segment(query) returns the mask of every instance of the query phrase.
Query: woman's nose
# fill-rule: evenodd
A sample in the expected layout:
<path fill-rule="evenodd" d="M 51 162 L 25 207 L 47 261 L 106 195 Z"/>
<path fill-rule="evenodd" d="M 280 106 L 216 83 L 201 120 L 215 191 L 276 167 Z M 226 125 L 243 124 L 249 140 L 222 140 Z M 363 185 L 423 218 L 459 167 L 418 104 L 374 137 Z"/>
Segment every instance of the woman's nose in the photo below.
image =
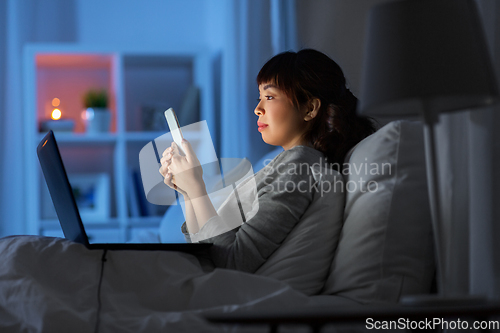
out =
<path fill-rule="evenodd" d="M 264 114 L 264 109 L 262 107 L 260 101 L 259 103 L 256 107 L 254 111 L 254 113 L 258 116 L 260 116 Z"/>

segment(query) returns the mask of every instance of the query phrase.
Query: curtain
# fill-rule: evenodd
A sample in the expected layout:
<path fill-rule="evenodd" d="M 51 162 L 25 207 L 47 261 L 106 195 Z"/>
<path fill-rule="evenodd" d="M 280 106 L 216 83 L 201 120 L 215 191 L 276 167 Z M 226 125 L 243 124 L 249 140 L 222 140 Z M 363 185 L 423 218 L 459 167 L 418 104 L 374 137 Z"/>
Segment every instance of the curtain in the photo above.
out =
<path fill-rule="evenodd" d="M 5 82 L 2 101 L 2 118 L 0 134 L 1 138 L 0 152 L 2 168 L 1 195 L 1 213 L 2 231 L 3 235 L 24 233 L 24 211 L 23 207 L 24 187 L 23 176 L 25 172 L 23 162 L 23 155 L 22 96 L 22 73 L 21 69 L 22 49 L 23 41 L 27 39 L 27 33 L 33 21 L 27 19 L 29 15 L 20 15 L 21 9 L 26 3 L 18 1 L 7 1 L 5 10 L 7 27 L 2 47 L 6 52 L 2 70 Z M 13 223 L 9 221 L 16 221 L 19 223 Z"/>
<path fill-rule="evenodd" d="M 42 2 L 35 0 L 10 0 L 0 2 L 1 21 L 0 34 L 0 98 L 0 143 L 0 175 L 1 179 L 0 194 L 0 236 L 25 233 L 25 212 L 30 207 L 25 207 L 24 200 L 25 195 L 24 182 L 24 174 L 37 171 L 24 166 L 23 99 L 23 72 L 22 68 L 23 48 L 26 43 L 35 42 L 70 42 L 76 40 L 76 17 L 75 12 L 76 6 L 74 0 L 46 0 Z"/>
<path fill-rule="evenodd" d="M 278 52 L 296 48 L 295 23 L 295 10 L 294 1 L 278 0 L 242 0 L 240 1 L 228 1 L 224 17 L 227 21 L 225 38 L 226 42 L 222 64 L 222 99 L 221 122 L 221 157 L 246 157 L 254 164 L 273 148 L 263 142 L 260 134 L 256 129 L 257 118 L 253 112 L 257 104 L 258 90 L 256 83 L 256 77 L 263 64 Z"/>
<path fill-rule="evenodd" d="M 492 107 L 453 114 L 442 114 L 437 130 L 440 186 L 443 217 L 445 223 L 446 247 L 446 279 L 450 292 L 465 295 L 470 294 L 491 297 L 500 296 L 500 243 L 494 240 L 500 239 L 500 193 L 498 189 L 500 184 L 500 137 L 498 129 L 500 125 L 500 106 Z M 483 22 L 485 33 L 498 80 L 500 78 L 500 63 L 499 59 L 500 41 L 500 5 L 494 0 L 477 0 Z"/>
<path fill-rule="evenodd" d="M 5 72 L 7 67 L 6 64 L 7 28 L 7 2 L 3 1 L 0 1 L 0 142 L 6 142 L 4 136 L 4 126 L 6 115 L 5 103 L 6 87 L 6 79 Z M 6 159 L 4 155 L 4 145 L 0 145 L 0 236 L 4 234 L 4 230 L 2 222 L 4 219 L 4 202 L 6 202 L 3 189 L 4 185 L 4 167 Z"/>
<path fill-rule="evenodd" d="M 500 140 L 500 104 L 486 110 L 471 113 L 468 124 L 470 132 L 469 143 L 470 159 L 469 157 L 470 203 L 469 219 L 470 229 L 470 279 L 469 284 L 471 293 L 499 297 L 500 293 L 500 244 L 498 240 L 500 236 Z M 478 4 L 483 18 L 486 35 L 494 65 L 498 84 L 500 84 L 500 4 L 494 0 L 479 0 Z"/>
<path fill-rule="evenodd" d="M 295 0 L 271 0 L 271 27 L 272 45 L 273 53 L 276 54 L 286 51 L 293 50 L 297 51 L 297 34 L 296 9 L 296 4 Z"/>

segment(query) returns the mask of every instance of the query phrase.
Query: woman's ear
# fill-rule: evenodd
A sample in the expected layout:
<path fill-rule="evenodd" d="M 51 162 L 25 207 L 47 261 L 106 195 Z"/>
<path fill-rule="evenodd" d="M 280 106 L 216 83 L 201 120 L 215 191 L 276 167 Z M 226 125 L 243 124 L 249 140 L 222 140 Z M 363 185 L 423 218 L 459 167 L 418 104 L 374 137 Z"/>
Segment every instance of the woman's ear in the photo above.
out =
<path fill-rule="evenodd" d="M 305 121 L 309 121 L 314 118 L 316 117 L 321 106 L 321 102 L 319 98 L 314 98 L 310 100 L 308 104 L 307 112 L 304 118 Z"/>

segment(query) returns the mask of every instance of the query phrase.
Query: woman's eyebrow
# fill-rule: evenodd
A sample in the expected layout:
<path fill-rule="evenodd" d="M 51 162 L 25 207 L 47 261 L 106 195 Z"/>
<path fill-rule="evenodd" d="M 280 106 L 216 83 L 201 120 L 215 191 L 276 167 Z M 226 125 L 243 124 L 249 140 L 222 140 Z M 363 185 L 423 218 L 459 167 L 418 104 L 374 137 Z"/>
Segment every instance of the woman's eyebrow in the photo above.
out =
<path fill-rule="evenodd" d="M 267 90 L 269 88 L 276 88 L 276 86 L 272 84 L 267 84 L 261 89 L 263 90 Z"/>

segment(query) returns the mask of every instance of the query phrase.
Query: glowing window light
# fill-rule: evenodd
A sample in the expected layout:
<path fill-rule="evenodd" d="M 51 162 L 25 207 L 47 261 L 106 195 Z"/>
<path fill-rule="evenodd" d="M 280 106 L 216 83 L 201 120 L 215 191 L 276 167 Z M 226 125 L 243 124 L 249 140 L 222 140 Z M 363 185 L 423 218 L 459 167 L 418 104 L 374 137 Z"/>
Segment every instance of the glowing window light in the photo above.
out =
<path fill-rule="evenodd" d="M 52 111 L 51 116 L 53 120 L 59 120 L 61 118 L 62 114 L 62 112 L 58 109 L 57 108 Z"/>
<path fill-rule="evenodd" d="M 60 104 L 60 99 L 58 98 L 53 98 L 52 102 L 52 106 L 54 107 L 58 107 Z"/>

